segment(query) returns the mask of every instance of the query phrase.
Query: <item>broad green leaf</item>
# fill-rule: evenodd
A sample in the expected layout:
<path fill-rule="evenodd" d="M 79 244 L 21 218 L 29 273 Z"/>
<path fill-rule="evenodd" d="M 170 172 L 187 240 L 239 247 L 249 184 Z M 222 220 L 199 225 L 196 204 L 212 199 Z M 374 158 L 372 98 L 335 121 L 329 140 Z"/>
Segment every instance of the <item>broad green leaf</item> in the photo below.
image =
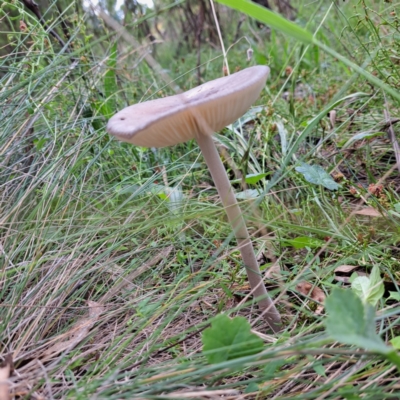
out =
<path fill-rule="evenodd" d="M 297 249 L 300 249 L 308 247 L 311 248 L 318 248 L 323 246 L 325 242 L 319 239 L 314 238 L 306 236 L 301 236 L 303 237 L 298 237 L 294 239 L 286 240 L 283 242 L 292 246 Z"/>
<path fill-rule="evenodd" d="M 353 345 L 364 348 L 371 351 L 387 355 L 392 351 L 375 332 L 376 329 L 374 320 L 375 310 L 368 304 L 363 304 L 361 300 L 353 291 L 335 288 L 330 296 L 326 299 L 325 306 L 328 315 L 325 322 L 327 332 L 333 339 L 346 344 Z"/>
<path fill-rule="evenodd" d="M 375 307 L 378 302 L 383 296 L 384 292 L 384 286 L 380 275 L 379 266 L 374 266 L 372 270 L 369 278 L 364 276 L 358 276 L 353 280 L 351 285 L 353 290 L 360 298 L 364 303 L 368 303 Z"/>
<path fill-rule="evenodd" d="M 330 190 L 336 190 L 341 186 L 335 182 L 332 178 L 321 166 L 317 165 L 312 166 L 302 162 L 302 165 L 295 168 L 298 172 L 302 173 L 305 179 L 309 182 L 314 184 L 321 185 Z"/>
<path fill-rule="evenodd" d="M 210 364 L 219 363 L 229 360 L 251 355 L 256 354 L 263 350 L 264 345 L 262 340 L 258 336 L 251 332 L 251 327 L 248 321 L 243 317 L 236 317 L 232 319 L 222 313 L 213 319 L 211 326 L 204 331 L 202 335 L 203 353 Z"/>

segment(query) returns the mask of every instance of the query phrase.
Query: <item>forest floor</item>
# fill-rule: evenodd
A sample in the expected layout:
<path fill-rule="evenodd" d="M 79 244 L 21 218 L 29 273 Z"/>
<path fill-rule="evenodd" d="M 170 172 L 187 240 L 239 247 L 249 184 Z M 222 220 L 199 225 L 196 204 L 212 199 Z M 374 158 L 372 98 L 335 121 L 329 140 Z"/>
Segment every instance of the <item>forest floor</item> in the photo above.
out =
<path fill-rule="evenodd" d="M 399 373 L 400 257 L 400 151 L 398 142 L 400 99 L 400 78 L 399 20 L 393 4 L 373 0 L 354 4 L 319 3 L 315 9 L 298 1 L 295 24 L 344 57 L 332 57 L 320 46 L 296 41 L 279 18 L 273 31 L 232 10 L 219 13 L 224 40 L 232 45 L 227 54 L 231 72 L 256 64 L 269 64 L 272 73 L 257 104 L 238 122 L 215 134 L 218 149 L 242 207 L 266 286 L 282 317 L 282 330 L 274 335 L 252 298 L 241 256 L 205 163 L 194 141 L 163 149 L 144 149 L 114 140 L 104 131 L 108 118 L 119 109 L 144 100 L 173 94 L 176 87 L 186 90 L 222 75 L 223 58 L 217 41 L 214 46 L 202 44 L 199 67 L 196 47 L 182 55 L 186 44 L 164 41 L 151 57 L 135 48 L 135 29 L 118 37 L 106 17 L 71 14 L 73 43 L 66 54 L 48 30 L 62 31 L 62 17 L 47 30 L 20 2 L 6 2 L 0 14 L 11 26 L 5 33 L 13 51 L 0 59 L 0 267 L 1 322 L 0 327 L 0 399 L 106 398 L 111 399 L 395 399 L 400 397 Z M 185 3 L 178 2 L 158 15 L 164 25 L 178 22 Z M 240 27 L 240 39 L 234 42 L 229 26 Z M 351 68 L 350 62 L 361 66 L 366 75 Z M 207 351 L 210 336 L 218 344 Z M 231 321 L 220 320 L 221 314 L 231 317 Z M 167 87 L 165 78 L 175 82 Z"/>

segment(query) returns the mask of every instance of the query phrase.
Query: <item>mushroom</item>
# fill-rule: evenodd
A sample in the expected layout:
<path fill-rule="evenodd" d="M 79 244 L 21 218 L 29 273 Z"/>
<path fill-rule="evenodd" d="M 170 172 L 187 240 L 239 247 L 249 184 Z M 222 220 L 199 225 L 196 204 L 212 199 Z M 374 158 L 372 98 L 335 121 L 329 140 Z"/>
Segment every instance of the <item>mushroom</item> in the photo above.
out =
<path fill-rule="evenodd" d="M 145 147 L 159 147 L 172 146 L 192 139 L 196 140 L 202 152 L 236 237 L 249 280 L 252 291 L 265 318 L 273 331 L 277 332 L 280 328 L 281 318 L 265 287 L 248 231 L 225 169 L 220 158 L 212 137 L 213 133 L 222 129 L 242 116 L 259 96 L 269 74 L 269 68 L 265 66 L 253 66 L 228 76 L 210 81 L 183 93 L 163 98 L 148 101 L 127 107 L 116 114 L 110 119 L 107 125 L 107 131 L 122 141 Z"/>

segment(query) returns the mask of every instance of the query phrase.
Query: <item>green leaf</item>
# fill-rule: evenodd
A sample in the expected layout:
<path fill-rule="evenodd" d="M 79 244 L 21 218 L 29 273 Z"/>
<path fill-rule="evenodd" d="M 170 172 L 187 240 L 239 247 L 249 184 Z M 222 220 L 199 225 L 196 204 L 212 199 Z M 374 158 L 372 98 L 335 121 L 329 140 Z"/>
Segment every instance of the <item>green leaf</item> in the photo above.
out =
<path fill-rule="evenodd" d="M 386 299 L 388 300 L 392 299 L 390 300 L 400 301 L 400 293 L 398 292 L 389 291 L 389 295 L 391 295 Z"/>
<path fill-rule="evenodd" d="M 247 387 L 245 390 L 246 395 L 247 394 L 250 393 L 254 393 L 259 391 L 259 387 L 258 387 L 257 383 L 253 382 L 251 382 Z"/>
<path fill-rule="evenodd" d="M 245 180 L 246 183 L 249 184 L 255 184 L 262 180 L 263 179 L 268 175 L 271 173 L 257 173 L 255 174 L 250 174 L 246 175 Z M 239 179 L 234 179 L 236 180 L 232 180 L 231 183 L 239 183 L 243 180 Z"/>
<path fill-rule="evenodd" d="M 394 338 L 390 340 L 390 342 L 395 349 L 400 350 L 400 336 L 398 336 L 394 337 Z"/>
<path fill-rule="evenodd" d="M 43 138 L 33 140 L 33 142 L 35 146 L 37 151 L 40 151 L 44 146 L 48 140 L 46 139 L 48 138 L 41 137 Z"/>
<path fill-rule="evenodd" d="M 240 11 L 252 17 L 257 20 L 262 22 L 291 36 L 298 40 L 302 41 L 303 43 L 310 44 L 313 42 L 313 37 L 311 33 L 290 21 L 287 20 L 281 16 L 255 3 L 248 0 L 217 0 L 218 2 L 238 11 Z"/>
<path fill-rule="evenodd" d="M 376 265 L 372 268 L 370 276 L 370 292 L 368 297 L 367 300 L 370 304 L 375 305 L 376 305 L 379 300 L 383 297 L 385 290 L 384 286 L 383 281 L 380 274 L 380 268 Z"/>
<path fill-rule="evenodd" d="M 265 178 L 268 174 L 266 173 L 259 173 L 257 174 L 250 174 L 245 177 L 245 182 L 248 184 L 255 184 L 259 182 L 261 180 Z"/>
<path fill-rule="evenodd" d="M 367 350 L 387 355 L 393 350 L 387 346 L 377 334 L 374 320 L 375 310 L 368 304 L 363 304 L 361 300 L 353 291 L 335 288 L 330 296 L 326 299 L 325 306 L 328 315 L 325 322 L 327 332 L 333 339 L 346 344 L 353 345 L 367 349 Z"/>
<path fill-rule="evenodd" d="M 384 285 L 380 276 L 380 271 L 378 266 L 374 266 L 372 270 L 369 278 L 364 276 L 359 276 L 354 279 L 351 286 L 353 290 L 360 298 L 364 303 L 368 303 L 375 307 L 378 302 L 383 296 L 384 292 Z"/>
<path fill-rule="evenodd" d="M 300 249 L 308 247 L 311 248 L 317 248 L 321 247 L 326 243 L 322 241 L 322 240 L 306 236 L 305 237 L 301 236 L 303 237 L 298 237 L 294 239 L 286 240 L 284 242 L 292 246 L 297 249 Z"/>
<path fill-rule="evenodd" d="M 305 179 L 309 182 L 314 184 L 321 185 L 330 190 L 336 190 L 341 186 L 335 182 L 332 178 L 321 166 L 317 165 L 312 166 L 302 162 L 302 165 L 295 168 L 298 172 L 302 173 Z"/>
<path fill-rule="evenodd" d="M 161 199 L 167 201 L 169 201 L 168 195 L 162 192 L 158 192 L 160 193 L 157 193 L 157 196 Z"/>
<path fill-rule="evenodd" d="M 324 366 L 321 364 L 315 364 L 312 366 L 314 370 L 319 376 L 326 377 L 326 372 Z"/>
<path fill-rule="evenodd" d="M 220 314 L 213 319 L 210 327 L 205 330 L 202 335 L 203 353 L 210 364 L 219 363 L 229 360 L 251 355 L 256 354 L 263 350 L 264 345 L 262 340 L 258 336 L 251 332 L 251 327 L 248 321 L 243 317 L 236 317 L 232 319 L 223 314 Z"/>
<path fill-rule="evenodd" d="M 368 295 L 368 291 L 370 286 L 370 280 L 368 277 L 364 276 L 356 276 L 353 280 L 351 285 L 352 289 L 363 302 L 365 302 Z"/>

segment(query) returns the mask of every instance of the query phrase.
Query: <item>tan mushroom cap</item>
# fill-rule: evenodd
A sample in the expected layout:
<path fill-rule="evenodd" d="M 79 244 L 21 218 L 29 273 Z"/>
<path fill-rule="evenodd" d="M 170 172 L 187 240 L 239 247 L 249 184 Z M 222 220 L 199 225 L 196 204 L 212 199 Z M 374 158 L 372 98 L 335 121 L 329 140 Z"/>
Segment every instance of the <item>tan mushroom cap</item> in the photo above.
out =
<path fill-rule="evenodd" d="M 184 93 L 141 103 L 127 107 L 116 114 L 108 121 L 107 131 L 121 140 L 138 146 L 149 147 L 163 147 L 175 145 L 197 137 L 202 134 L 210 135 L 222 129 L 236 120 L 244 114 L 259 96 L 261 91 L 264 87 L 270 70 L 267 66 L 253 66 L 245 69 L 229 76 L 210 81 Z"/>

